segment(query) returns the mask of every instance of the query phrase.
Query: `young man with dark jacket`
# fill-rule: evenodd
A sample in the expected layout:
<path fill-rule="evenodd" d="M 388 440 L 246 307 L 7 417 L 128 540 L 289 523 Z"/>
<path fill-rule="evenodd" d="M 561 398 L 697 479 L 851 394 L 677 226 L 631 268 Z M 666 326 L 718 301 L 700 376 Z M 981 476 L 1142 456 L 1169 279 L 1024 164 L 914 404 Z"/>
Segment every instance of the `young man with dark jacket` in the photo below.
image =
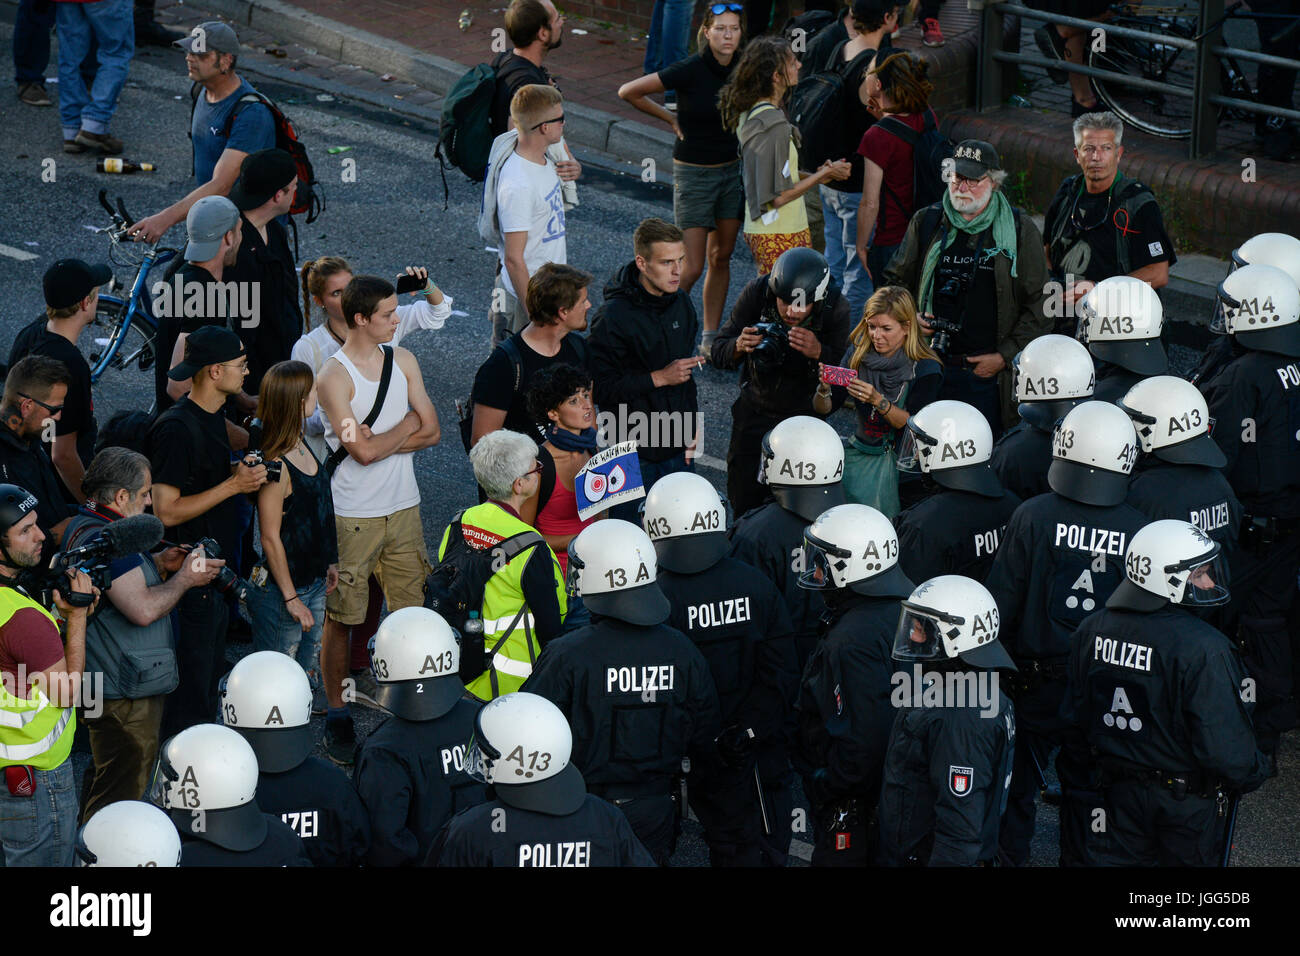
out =
<path fill-rule="evenodd" d="M 601 409 L 602 429 L 610 444 L 636 439 L 643 484 L 648 488 L 665 474 L 692 469 L 698 441 L 698 404 L 693 374 L 704 362 L 695 352 L 699 324 L 695 307 L 679 287 L 686 251 L 681 230 L 659 218 L 642 220 L 634 234 L 635 259 L 618 271 L 604 289 L 605 300 L 592 322 L 589 342 L 595 401 Z M 636 521 L 635 504 L 613 507 L 609 515 Z"/>

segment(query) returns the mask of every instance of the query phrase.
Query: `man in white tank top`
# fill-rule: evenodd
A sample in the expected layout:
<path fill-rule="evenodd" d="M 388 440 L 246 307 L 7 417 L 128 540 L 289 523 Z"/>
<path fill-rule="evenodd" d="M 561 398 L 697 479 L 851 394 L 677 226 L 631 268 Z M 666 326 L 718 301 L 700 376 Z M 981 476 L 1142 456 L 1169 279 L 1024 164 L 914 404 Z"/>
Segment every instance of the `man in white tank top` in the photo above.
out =
<path fill-rule="evenodd" d="M 419 510 L 420 497 L 414 473 L 413 452 L 439 442 L 440 428 L 435 408 L 428 397 L 416 359 L 409 351 L 395 345 L 391 379 L 379 412 L 371 427 L 364 424 L 376 401 L 384 363 L 384 344 L 391 341 L 398 325 L 396 292 L 392 285 L 381 277 L 356 275 L 342 293 L 342 306 L 349 325 L 345 343 L 323 366 L 318 377 L 318 398 L 325 415 L 325 441 L 331 452 L 340 448 L 346 452 L 331 479 L 339 552 L 339 583 L 327 599 L 321 651 L 322 675 L 329 706 L 324 743 L 329 757 L 339 764 L 351 764 L 356 740 L 342 685 L 348 672 L 350 627 L 364 622 L 368 601 L 368 579 L 373 573 L 381 584 L 389 612 L 423 603 L 423 583 L 430 569 Z"/>

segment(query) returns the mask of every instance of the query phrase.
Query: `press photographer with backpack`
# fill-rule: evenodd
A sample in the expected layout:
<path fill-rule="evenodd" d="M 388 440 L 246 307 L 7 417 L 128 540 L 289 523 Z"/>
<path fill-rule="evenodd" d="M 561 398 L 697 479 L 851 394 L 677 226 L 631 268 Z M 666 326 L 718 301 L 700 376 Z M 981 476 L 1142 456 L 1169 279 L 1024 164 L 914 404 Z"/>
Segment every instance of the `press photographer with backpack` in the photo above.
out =
<path fill-rule="evenodd" d="M 542 536 L 519 517 L 524 503 L 537 494 L 542 468 L 536 443 L 527 436 L 501 428 L 481 438 L 469 453 L 476 479 L 489 499 L 460 513 L 444 533 L 438 550 L 438 563 L 426 585 L 426 602 L 462 634 L 460 672 L 470 695 L 484 702 L 518 690 L 530 674 L 543 646 L 560 632 L 566 608 L 565 580 L 558 561 Z M 476 637 L 466 621 L 478 618 L 482 637 Z"/>

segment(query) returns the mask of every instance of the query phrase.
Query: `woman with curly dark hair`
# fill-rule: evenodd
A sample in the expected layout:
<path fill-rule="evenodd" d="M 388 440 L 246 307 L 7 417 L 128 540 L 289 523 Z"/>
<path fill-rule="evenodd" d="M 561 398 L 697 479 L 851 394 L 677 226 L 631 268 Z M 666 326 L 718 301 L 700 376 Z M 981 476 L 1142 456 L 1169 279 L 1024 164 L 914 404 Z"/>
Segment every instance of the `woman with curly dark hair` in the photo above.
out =
<path fill-rule="evenodd" d="M 719 105 L 724 127 L 736 130 L 740 145 L 746 202 L 744 232 L 761 274 L 768 273 L 781 253 L 790 248 L 812 245 L 803 195 L 823 182 L 848 178 L 851 167 L 847 160 L 828 160 L 814 173 L 800 180 L 797 135 L 781 105 L 798 80 L 799 62 L 785 38 L 764 36 L 750 40 L 729 80 L 719 93 Z"/>

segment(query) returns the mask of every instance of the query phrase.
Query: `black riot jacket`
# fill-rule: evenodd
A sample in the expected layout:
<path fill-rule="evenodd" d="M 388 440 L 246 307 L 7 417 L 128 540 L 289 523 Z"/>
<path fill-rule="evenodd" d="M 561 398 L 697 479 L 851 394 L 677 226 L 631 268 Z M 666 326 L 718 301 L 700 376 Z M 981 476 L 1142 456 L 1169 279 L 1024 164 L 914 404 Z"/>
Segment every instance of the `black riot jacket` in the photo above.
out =
<path fill-rule="evenodd" d="M 984 583 L 992 564 L 1000 541 L 1012 514 L 1022 502 L 1015 494 L 1006 491 L 997 499 L 966 491 L 941 488 L 935 493 L 895 516 L 895 524 L 899 541 L 899 562 L 909 579 L 918 584 L 941 574 L 960 574 Z"/>
<path fill-rule="evenodd" d="M 990 465 L 1004 488 L 1024 501 L 1051 490 L 1046 477 L 1052 460 L 1052 434 L 1024 421 L 1020 423 L 1002 436 L 994 447 Z"/>
<path fill-rule="evenodd" d="M 369 823 L 364 806 L 353 784 L 342 770 L 319 757 L 311 756 L 299 765 L 281 773 L 260 773 L 255 797 L 259 806 L 265 812 L 278 816 L 300 835 L 314 866 L 355 866 L 361 863 L 369 847 Z"/>
<path fill-rule="evenodd" d="M 181 867 L 309 867 L 313 865 L 304 843 L 295 832 L 277 816 L 265 813 L 268 835 L 258 847 L 245 851 L 230 850 L 203 839 L 182 838 Z"/>

